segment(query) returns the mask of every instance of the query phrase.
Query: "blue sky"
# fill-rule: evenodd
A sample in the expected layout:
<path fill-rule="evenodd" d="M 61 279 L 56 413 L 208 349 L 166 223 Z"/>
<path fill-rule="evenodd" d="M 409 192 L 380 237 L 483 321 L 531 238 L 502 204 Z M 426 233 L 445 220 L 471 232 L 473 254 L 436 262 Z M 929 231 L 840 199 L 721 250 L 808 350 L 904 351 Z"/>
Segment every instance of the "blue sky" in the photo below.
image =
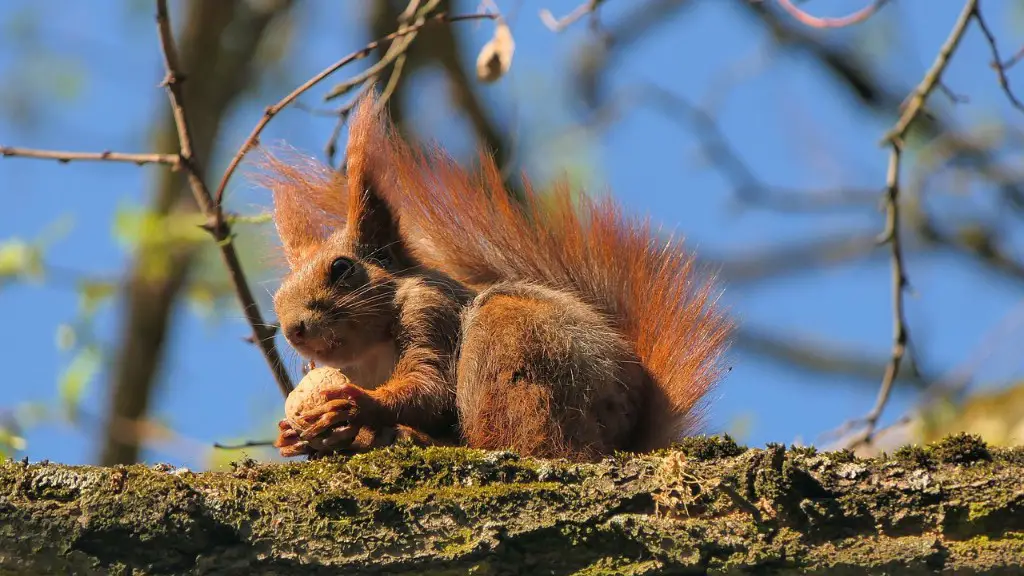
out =
<path fill-rule="evenodd" d="M 630 111 L 589 141 L 563 138 L 575 121 L 564 74 L 586 32 L 585 23 L 558 35 L 546 29 L 535 15 L 541 6 L 563 15 L 576 6 L 576 1 L 497 2 L 510 16 L 517 43 L 512 75 L 481 90 L 505 126 L 516 133 L 526 168 L 544 177 L 572 162 L 589 162 L 594 192 L 610 191 L 631 211 L 652 214 L 657 222 L 686 236 L 691 247 L 710 257 L 745 256 L 775 245 L 882 230 L 881 213 L 820 213 L 792 216 L 754 210 L 736 211 L 728 181 L 700 160 L 698 139 L 689 129 L 641 107 Z M 785 188 L 882 187 L 888 157 L 877 144 L 888 123 L 864 114 L 809 61 L 780 52 L 767 53 L 764 32 L 728 0 L 704 0 L 626 51 L 611 86 L 616 89 L 650 81 L 699 103 L 725 70 L 761 56 L 767 62 L 716 103 L 720 129 L 762 182 Z M 0 26 L 29 10 L 40 14 L 40 42 L 28 53 L 10 34 L 0 34 L 0 84 L 6 95 L 33 88 L 15 81 L 13 71 L 29 62 L 36 78 L 58 77 L 68 64 L 82 71 L 74 99 L 32 95 L 40 115 L 26 127 L 6 113 L 0 120 L 0 145 L 79 150 L 147 151 L 149 124 L 167 100 L 157 85 L 163 73 L 148 3 L 28 1 L 0 3 Z M 185 310 L 177 316 L 154 413 L 182 435 L 200 443 L 272 436 L 282 400 L 257 350 L 240 341 L 248 329 L 236 307 L 212 321 Z M 145 202 L 156 169 L 127 164 L 71 163 L 0 159 L 0 238 L 35 237 L 65 215 L 74 225 L 48 252 L 49 264 L 98 276 L 117 276 L 129 257 L 111 232 L 116 210 Z M 742 324 L 885 357 L 891 344 L 889 263 L 876 258 L 753 284 L 725 285 L 724 301 Z M 735 350 L 730 357 L 731 371 L 715 393 L 711 410 L 711 430 L 739 430 L 747 443 L 813 441 L 820 434 L 872 407 L 875 386 L 850 378 L 804 374 Z M 1021 298 L 1021 288 L 951 256 L 912 254 L 907 265 L 916 296 L 908 299 L 908 317 L 926 368 L 941 374 L 968 359 L 980 341 Z M 26 283 L 0 290 L 0 312 L 6 321 L 0 352 L 6 371 L 0 391 L 0 409 L 57 399 L 57 379 L 69 358 L 55 346 L 56 328 L 75 319 L 78 296 L 64 285 Z M 342 55 L 365 45 L 357 17 L 361 1 L 301 3 L 285 78 L 233 112 L 217 159 L 222 165 L 259 119 L 262 109 Z M 878 66 L 909 87 L 918 81 L 957 18 L 960 1 L 907 0 L 891 3 L 871 25 L 828 33 L 840 41 L 867 34 Z M 949 68 L 945 85 L 971 100 L 951 110 L 961 127 L 997 122 L 1020 126 L 1023 116 L 1008 105 L 989 67 L 989 50 L 974 28 Z M 446 144 L 458 156 L 470 153 L 465 123 L 444 106 L 444 87 L 435 76 L 413 78 L 417 132 Z M 98 451 L 92 433 L 57 423 L 28 429 L 26 456 L 75 463 L 93 462 Z M 264 142 L 281 141 L 318 155 L 333 122 L 291 109 L 278 116 L 265 133 Z M 987 2 L 984 8 L 1005 55 L 1015 52 L 1024 33 L 1010 16 L 1010 2 Z M 238 177 L 228 191 L 232 208 L 253 214 L 267 205 L 267 194 Z M 980 385 L 1021 376 L 1023 368 L 1010 352 L 976 375 Z M 942 187 L 934 192 L 953 208 L 985 214 L 987 188 L 975 186 L 969 196 L 956 196 Z M 205 454 L 150 450 L 145 458 L 203 467 Z M 806 3 L 818 15 L 840 15 L 861 7 L 866 0 Z M 83 407 L 99 414 L 104 406 L 104 373 L 90 383 Z M 101 339 L 113 343 L 119 310 L 108 306 L 97 323 Z M 477 49 L 489 38 L 490 24 L 466 23 L 467 44 Z M 885 415 L 893 419 L 911 405 L 911 395 L 897 394 Z M 276 274 L 271 271 L 253 283 L 267 304 Z M 609 0 L 606 21 L 612 22 L 633 3 Z M 1023 68 L 1009 75 L 1024 94 Z M 1024 256 L 1019 230 L 1015 253 Z"/>

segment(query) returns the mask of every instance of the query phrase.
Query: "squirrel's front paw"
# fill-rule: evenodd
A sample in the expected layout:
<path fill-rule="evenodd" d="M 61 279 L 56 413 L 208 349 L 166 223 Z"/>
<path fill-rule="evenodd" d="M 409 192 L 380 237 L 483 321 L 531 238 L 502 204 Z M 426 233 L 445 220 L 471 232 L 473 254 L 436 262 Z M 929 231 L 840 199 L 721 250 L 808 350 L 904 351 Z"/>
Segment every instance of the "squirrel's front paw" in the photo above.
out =
<path fill-rule="evenodd" d="M 368 392 L 352 384 L 341 371 L 331 368 L 318 368 L 307 373 L 300 383 L 290 394 L 285 403 L 285 418 L 279 425 L 280 433 L 275 445 L 283 456 L 313 455 L 342 450 L 359 450 L 362 445 L 367 443 L 365 437 L 373 438 L 394 425 L 380 405 Z"/>
<path fill-rule="evenodd" d="M 363 390 L 349 383 L 340 385 L 325 387 L 320 390 L 321 403 L 302 412 L 290 421 L 292 426 L 297 429 L 299 439 L 308 443 L 317 451 L 337 449 L 350 445 L 363 427 L 376 428 L 380 421 L 378 404 Z"/>
<path fill-rule="evenodd" d="M 312 454 L 316 451 L 308 443 L 300 438 L 298 433 L 286 419 L 278 422 L 279 434 L 273 445 L 275 447 L 279 449 L 280 454 L 284 457 L 291 457 Z"/>

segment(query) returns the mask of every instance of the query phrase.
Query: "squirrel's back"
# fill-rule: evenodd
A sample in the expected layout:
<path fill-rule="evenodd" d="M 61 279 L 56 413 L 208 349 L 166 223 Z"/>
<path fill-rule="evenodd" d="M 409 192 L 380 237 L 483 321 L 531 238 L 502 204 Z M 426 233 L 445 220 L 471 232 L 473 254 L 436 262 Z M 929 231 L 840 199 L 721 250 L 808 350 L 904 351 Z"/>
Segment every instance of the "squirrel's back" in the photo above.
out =
<path fill-rule="evenodd" d="M 680 240 L 659 237 L 648 221 L 627 216 L 611 198 L 593 199 L 573 192 L 565 181 L 556 184 L 549 193 L 540 194 L 527 182 L 519 199 L 507 194 L 500 171 L 489 154 L 480 156 L 480 168 L 474 172 L 463 169 L 440 148 L 415 149 L 404 142 L 370 104 L 359 106 L 351 127 L 374 164 L 387 167 L 383 191 L 397 211 L 403 228 L 420 260 L 471 286 L 481 288 L 503 282 L 527 282 L 569 292 L 602 313 L 621 334 L 654 383 L 657 394 L 648 398 L 638 449 L 648 449 L 666 445 L 681 434 L 694 432 L 701 422 L 701 401 L 720 376 L 731 323 L 715 301 L 717 295 L 713 283 L 699 277 L 694 257 L 685 250 Z"/>

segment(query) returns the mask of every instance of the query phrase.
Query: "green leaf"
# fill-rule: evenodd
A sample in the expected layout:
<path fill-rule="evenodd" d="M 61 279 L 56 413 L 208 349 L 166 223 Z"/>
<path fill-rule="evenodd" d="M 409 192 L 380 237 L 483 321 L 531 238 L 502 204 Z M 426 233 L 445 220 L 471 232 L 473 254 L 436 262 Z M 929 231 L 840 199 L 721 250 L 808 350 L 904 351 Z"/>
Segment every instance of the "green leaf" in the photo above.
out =
<path fill-rule="evenodd" d="M 101 304 L 109 300 L 117 293 L 118 287 L 114 282 L 109 282 L 93 280 L 84 280 L 79 282 L 78 290 L 79 294 L 79 307 L 84 315 L 89 316 L 94 314 Z"/>
<path fill-rule="evenodd" d="M 205 217 L 197 213 L 174 213 L 162 215 L 155 212 L 131 207 L 120 207 L 115 211 L 114 226 L 114 235 L 117 240 L 127 247 L 142 245 L 152 247 L 164 246 L 176 243 L 200 243 L 210 239 L 209 234 L 200 227 L 205 221 Z"/>
<path fill-rule="evenodd" d="M 73 420 L 77 413 L 79 404 L 88 384 L 98 372 L 101 364 L 101 354 L 99 349 L 93 346 L 88 346 L 80 350 L 73 359 L 60 379 L 58 389 L 60 399 L 68 417 Z"/>
<path fill-rule="evenodd" d="M 0 455 L 7 457 L 12 457 L 17 452 L 23 451 L 27 446 L 25 439 L 12 428 L 6 426 L 0 425 Z"/>
<path fill-rule="evenodd" d="M 39 279 L 43 276 L 42 256 L 39 248 L 22 239 L 14 238 L 0 243 L 0 280 L 7 278 L 27 277 Z"/>

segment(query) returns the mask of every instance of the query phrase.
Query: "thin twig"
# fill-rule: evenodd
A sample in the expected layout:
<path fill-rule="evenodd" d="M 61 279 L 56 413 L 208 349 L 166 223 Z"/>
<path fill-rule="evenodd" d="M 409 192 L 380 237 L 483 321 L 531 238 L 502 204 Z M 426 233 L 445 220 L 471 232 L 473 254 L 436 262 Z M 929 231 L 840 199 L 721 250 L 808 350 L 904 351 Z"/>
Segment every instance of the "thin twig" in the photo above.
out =
<path fill-rule="evenodd" d="M 886 224 L 878 242 L 890 245 L 892 275 L 893 325 L 893 338 L 891 354 L 875 404 L 871 411 L 856 423 L 864 426 L 864 430 L 851 441 L 850 448 L 870 443 L 875 435 L 878 422 L 888 402 L 909 342 L 909 333 L 904 309 L 905 289 L 908 283 L 904 263 L 899 223 L 899 180 L 904 140 L 911 124 L 924 109 L 925 102 L 931 93 L 940 85 L 941 77 L 964 35 L 977 6 L 977 0 L 968 0 L 949 36 L 941 48 L 933 64 L 913 93 L 896 124 L 882 142 L 890 147 L 885 196 Z"/>
<path fill-rule="evenodd" d="M 1022 46 L 1016 53 L 1005 62 L 1001 64 L 1004 70 L 1008 69 L 1014 66 L 1024 58 L 1024 46 Z"/>
<path fill-rule="evenodd" d="M 603 2 L 605 0 L 590 0 L 578 6 L 568 14 L 560 19 L 554 17 L 551 11 L 547 9 L 540 10 L 539 15 L 542 21 L 548 28 L 554 32 L 560 32 L 567 28 L 587 15 L 595 12 Z"/>
<path fill-rule="evenodd" d="M 484 13 L 450 16 L 443 12 L 426 20 L 395 32 L 369 43 L 365 47 L 342 58 L 302 84 L 277 103 L 265 109 L 263 116 L 232 159 L 216 190 L 215 196 L 217 211 L 222 204 L 224 192 L 230 179 L 247 153 L 256 146 L 260 135 L 270 121 L 282 110 L 307 91 L 341 68 L 352 62 L 369 56 L 380 44 L 417 31 L 430 23 L 439 22 L 454 22 L 466 20 L 495 19 L 497 15 Z"/>
<path fill-rule="evenodd" d="M 1009 85 L 1004 66 L 1000 57 L 996 39 L 994 35 L 989 28 L 981 13 L 980 9 L 976 5 L 973 14 L 974 18 L 986 39 L 991 51 L 993 59 L 991 66 L 996 70 L 999 83 L 1005 94 L 1015 108 L 1024 112 L 1024 105 L 1016 96 Z"/>
<path fill-rule="evenodd" d="M 274 440 L 254 441 L 249 440 L 241 443 L 231 444 L 223 444 L 216 441 L 212 446 L 217 449 L 228 450 L 238 450 L 253 447 L 262 447 L 273 446 Z"/>
<path fill-rule="evenodd" d="M 300 101 L 297 101 L 292 104 L 295 109 L 303 111 L 313 116 L 332 118 L 335 118 L 346 115 L 345 106 L 343 106 L 332 108 L 321 108 L 312 106 Z"/>
<path fill-rule="evenodd" d="M 843 17 L 833 18 L 815 17 L 797 7 L 789 0 L 777 0 L 779 5 L 793 17 L 803 24 L 815 28 L 841 28 L 864 22 L 875 14 L 889 0 L 874 0 L 873 3 L 853 13 Z"/>
<path fill-rule="evenodd" d="M 895 126 L 883 139 L 883 144 L 890 144 L 895 140 L 904 138 L 912 122 L 922 112 L 926 99 L 939 84 L 941 76 L 949 62 L 951 56 L 958 46 L 977 7 L 977 0 L 968 0 L 957 21 L 952 32 L 940 49 L 935 61 L 913 93 Z"/>
<path fill-rule="evenodd" d="M 346 94 L 358 85 L 374 81 L 385 68 L 395 62 L 406 53 L 415 39 L 421 26 L 425 23 L 428 14 L 434 10 L 440 4 L 440 0 L 430 0 L 428 4 L 421 7 L 419 5 L 420 0 L 413 0 L 399 18 L 399 27 L 398 32 L 404 32 L 397 41 L 393 43 L 379 61 L 357 75 L 342 82 L 335 86 L 325 95 L 324 100 L 329 101 Z"/>
<path fill-rule="evenodd" d="M 351 113 L 360 100 L 369 90 L 373 89 L 374 85 L 373 81 L 367 81 L 360 90 L 358 94 L 349 102 L 338 109 L 338 118 L 325 146 L 325 157 L 328 165 L 334 166 L 338 147 L 338 141 L 342 131 Z"/>
<path fill-rule="evenodd" d="M 18 157 L 40 159 L 49 159 L 64 163 L 75 161 L 102 161 L 134 163 L 139 166 L 149 164 L 164 164 L 176 169 L 179 165 L 180 159 L 177 154 L 143 154 L 114 152 L 110 151 L 92 152 L 77 152 L 53 150 L 46 150 L 0 146 L 0 156 L 7 157 Z"/>
<path fill-rule="evenodd" d="M 216 240 L 245 315 L 253 331 L 253 339 L 260 348 L 274 375 L 281 392 L 287 397 L 293 386 L 273 341 L 274 331 L 264 321 L 252 293 L 233 244 L 230 226 L 224 219 L 219 207 L 219 202 L 215 203 L 202 177 L 198 159 L 193 155 L 191 135 L 182 94 L 182 83 L 184 79 L 179 69 L 176 49 L 169 19 L 166 0 L 156 0 L 157 14 L 157 26 L 165 65 L 166 75 L 163 83 L 166 87 L 179 138 L 181 166 L 185 169 L 192 192 L 198 205 L 209 221 L 205 227 Z"/>
<path fill-rule="evenodd" d="M 341 133 L 352 111 L 364 95 L 373 90 L 380 73 L 390 64 L 394 63 L 388 85 L 378 102 L 378 106 L 383 107 L 390 98 L 389 87 L 392 92 L 399 80 L 406 60 L 406 52 L 417 35 L 413 33 L 404 37 L 404 41 L 393 43 L 380 61 L 361 73 L 335 86 L 324 99 L 329 100 L 347 92 L 357 85 L 362 84 L 357 95 L 348 103 L 336 109 L 337 120 L 324 148 L 327 165 L 334 166 Z M 437 7 L 439 0 L 431 0 L 426 6 L 420 7 L 421 0 L 411 0 L 398 19 L 400 30 L 405 30 L 416 18 L 421 24 L 423 18 Z"/>

